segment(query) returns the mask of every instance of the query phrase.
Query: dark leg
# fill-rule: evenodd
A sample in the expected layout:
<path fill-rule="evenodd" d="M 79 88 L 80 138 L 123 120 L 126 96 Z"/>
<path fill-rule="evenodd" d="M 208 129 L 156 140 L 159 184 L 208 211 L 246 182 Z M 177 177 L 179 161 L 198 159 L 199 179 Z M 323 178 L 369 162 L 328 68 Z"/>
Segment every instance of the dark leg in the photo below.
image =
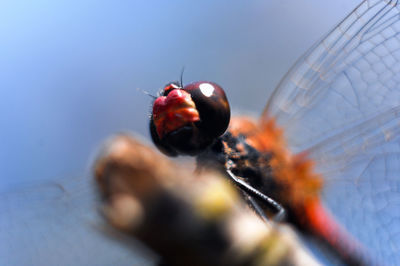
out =
<path fill-rule="evenodd" d="M 229 160 L 226 164 L 227 168 L 226 172 L 227 172 L 231 180 L 250 197 L 249 202 L 253 205 L 254 209 L 263 220 L 266 216 L 265 214 L 261 215 L 262 209 L 254 199 L 261 201 L 266 207 L 272 210 L 275 214 L 272 220 L 279 221 L 284 220 L 285 214 L 285 210 L 282 205 L 253 187 L 233 174 L 231 170 L 233 162 Z"/>

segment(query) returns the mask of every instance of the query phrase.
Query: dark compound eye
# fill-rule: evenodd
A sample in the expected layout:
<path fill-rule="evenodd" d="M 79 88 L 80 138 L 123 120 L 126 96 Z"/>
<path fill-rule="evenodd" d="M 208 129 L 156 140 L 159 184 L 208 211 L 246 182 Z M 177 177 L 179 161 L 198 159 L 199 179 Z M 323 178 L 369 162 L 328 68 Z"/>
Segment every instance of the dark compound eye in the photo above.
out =
<path fill-rule="evenodd" d="M 176 83 L 170 83 L 165 87 L 163 95 L 156 99 L 153 105 L 153 110 L 150 125 L 150 130 L 153 141 L 160 150 L 168 155 L 173 156 L 180 154 L 195 155 L 201 152 L 217 138 L 223 134 L 228 126 L 230 118 L 230 109 L 228 101 L 222 88 L 215 83 L 202 81 L 189 84 L 182 89 L 179 86 L 175 89 Z"/>
<path fill-rule="evenodd" d="M 184 86 L 183 90 L 187 91 L 191 96 L 200 115 L 200 120 L 197 125 L 204 135 L 206 135 L 211 138 L 216 138 L 223 134 L 229 125 L 230 117 L 230 107 L 224 91 L 219 85 L 211 82 L 195 82 Z"/>

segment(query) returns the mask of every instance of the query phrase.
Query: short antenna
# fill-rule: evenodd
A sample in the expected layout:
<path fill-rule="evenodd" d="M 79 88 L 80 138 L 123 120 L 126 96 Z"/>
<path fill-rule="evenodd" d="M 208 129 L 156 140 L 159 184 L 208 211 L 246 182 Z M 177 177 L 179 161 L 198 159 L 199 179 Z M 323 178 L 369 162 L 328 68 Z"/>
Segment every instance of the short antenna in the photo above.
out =
<path fill-rule="evenodd" d="M 136 89 L 144 94 L 149 96 L 155 100 L 156 98 L 157 100 L 157 96 L 155 96 L 150 93 L 149 92 L 139 88 Z"/>
<path fill-rule="evenodd" d="M 183 76 L 185 68 L 183 65 L 181 72 L 180 79 L 180 85 L 182 89 L 183 87 Z"/>

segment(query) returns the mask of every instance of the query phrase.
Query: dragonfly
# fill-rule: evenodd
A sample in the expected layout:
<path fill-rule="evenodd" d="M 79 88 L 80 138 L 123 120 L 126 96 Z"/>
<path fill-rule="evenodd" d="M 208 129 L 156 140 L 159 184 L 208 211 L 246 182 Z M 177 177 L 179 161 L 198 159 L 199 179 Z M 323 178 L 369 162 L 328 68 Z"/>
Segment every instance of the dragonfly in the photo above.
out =
<path fill-rule="evenodd" d="M 185 155 L 196 156 L 200 166 L 216 167 L 225 172 L 228 178 L 243 191 L 245 198 L 256 212 L 267 221 L 265 206 L 276 213 L 273 218 L 280 220 L 285 213 L 289 221 L 301 230 L 316 237 L 325 244 L 347 265 L 367 265 L 375 263 L 357 241 L 347 234 L 326 209 L 321 200 L 321 190 L 325 184 L 341 182 L 341 191 L 335 191 L 335 198 L 354 198 L 354 193 L 364 195 L 359 198 L 359 206 L 335 206 L 335 199 L 328 202 L 338 212 L 350 211 L 347 215 L 353 219 L 361 234 L 373 234 L 374 242 L 389 241 L 389 250 L 380 250 L 376 257 L 388 263 L 399 264 L 396 257 L 386 257 L 388 253 L 400 253 L 399 226 L 400 197 L 392 195 L 399 192 L 399 126 L 400 96 L 398 91 L 399 81 L 400 31 L 399 8 L 396 1 L 364 1 L 333 30 L 299 59 L 273 92 L 259 120 L 255 121 L 245 117 L 235 117 L 230 121 L 230 108 L 225 93 L 218 84 L 207 81 L 194 82 L 184 86 L 182 81 L 167 84 L 153 104 L 150 129 L 153 142 L 164 153 L 170 156 Z M 375 224 L 369 215 L 378 215 L 381 224 Z M 374 251 L 380 249 L 369 241 L 366 245 Z"/>
<path fill-rule="evenodd" d="M 284 130 L 285 143 L 292 154 L 303 154 L 313 162 L 315 173 L 322 177 L 321 200 L 355 238 L 364 244 L 378 260 L 391 265 L 400 264 L 399 247 L 399 180 L 397 176 L 399 165 L 397 138 L 399 95 L 397 87 L 400 43 L 397 38 L 399 30 L 398 6 L 396 1 L 363 1 L 357 8 L 299 59 L 282 80 L 271 96 L 261 117 L 261 121 L 275 121 L 277 128 Z M 105 263 L 100 260 L 103 254 L 113 258 L 119 258 L 115 263 L 143 264 L 149 261 L 139 252 L 134 252 L 130 249 L 117 251 L 111 247 L 119 244 L 106 237 L 93 226 L 97 219 L 89 210 L 95 210 L 96 206 L 91 201 L 92 194 L 86 190 L 90 183 L 87 179 L 73 178 L 61 183 L 46 183 L 32 188 L 28 186 L 18 192 L 20 197 L 1 193 L 0 210 L 7 220 L 0 219 L 0 228 L 6 239 L 21 238 L 21 245 L 8 247 L 2 244 L 0 250 L 0 264 L 17 265 L 59 263 L 89 265 Z M 96 252 L 83 254 L 80 250 L 94 250 L 87 247 L 95 247 Z M 26 206 L 27 201 L 32 208 L 28 210 L 19 210 L 19 206 Z M 32 236 L 20 235 L 30 231 Z M 81 223 L 86 223 L 84 227 L 75 227 Z M 59 249 L 61 242 L 66 250 Z M 20 247 L 31 247 L 21 251 Z M 350 204 L 343 206 L 346 199 Z M 274 195 L 266 195 L 275 200 Z"/>

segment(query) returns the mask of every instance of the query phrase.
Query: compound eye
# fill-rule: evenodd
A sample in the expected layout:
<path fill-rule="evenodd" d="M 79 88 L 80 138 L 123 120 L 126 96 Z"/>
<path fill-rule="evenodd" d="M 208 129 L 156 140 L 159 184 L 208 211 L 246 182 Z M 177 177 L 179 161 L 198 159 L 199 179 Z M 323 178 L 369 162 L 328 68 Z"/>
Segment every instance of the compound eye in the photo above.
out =
<path fill-rule="evenodd" d="M 199 81 L 184 86 L 183 90 L 187 91 L 191 96 L 195 104 L 200 116 L 200 121 L 195 123 L 197 126 L 201 133 L 207 138 L 216 138 L 222 135 L 226 130 L 229 124 L 230 118 L 230 107 L 224 91 L 218 84 L 206 81 Z"/>
<path fill-rule="evenodd" d="M 149 125 L 150 133 L 151 137 L 153 142 L 159 150 L 163 153 L 168 156 L 174 157 L 178 155 L 177 151 L 171 147 L 169 143 L 164 140 L 160 139 L 160 138 L 156 130 L 155 123 L 154 125 L 153 117 L 151 117 Z"/>

